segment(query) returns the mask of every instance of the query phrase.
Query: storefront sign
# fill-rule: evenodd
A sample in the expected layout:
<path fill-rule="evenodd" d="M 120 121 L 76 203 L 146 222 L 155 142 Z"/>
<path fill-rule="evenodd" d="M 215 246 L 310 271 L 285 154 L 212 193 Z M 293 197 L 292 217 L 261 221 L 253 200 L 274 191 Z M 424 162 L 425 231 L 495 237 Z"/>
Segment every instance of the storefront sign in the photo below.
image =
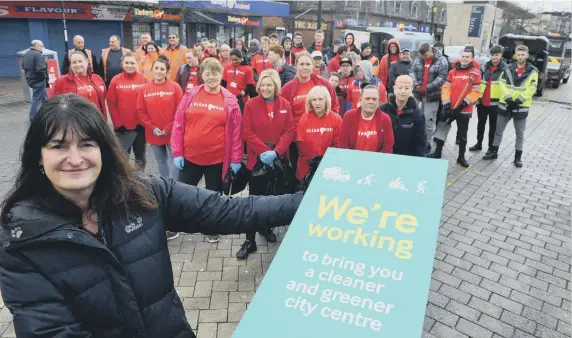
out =
<path fill-rule="evenodd" d="M 295 23 L 295 27 L 296 29 L 307 30 L 317 30 L 317 22 L 315 21 L 310 21 L 296 20 Z M 324 30 L 324 31 L 328 30 L 328 24 L 326 23 L 322 23 L 320 29 Z"/>
<path fill-rule="evenodd" d="M 9 1 L 7 2 L 0 2 L 0 17 L 40 18 L 53 19 L 62 17 L 62 6 L 60 2 L 45 2 L 35 1 L 31 2 Z M 83 3 L 70 3 L 64 2 L 64 12 L 67 19 L 92 19 L 92 5 Z"/>
<path fill-rule="evenodd" d="M 132 16 L 129 7 L 110 5 L 92 4 L 92 14 L 94 20 L 101 20 L 132 21 Z"/>
<path fill-rule="evenodd" d="M 388 20 L 384 20 L 383 22 L 382 20 L 382 24 L 381 26 L 385 28 L 394 28 L 398 27 L 398 23 L 395 21 Z"/>
<path fill-rule="evenodd" d="M 403 27 L 403 30 L 406 31 L 410 31 L 414 32 L 418 31 L 418 25 L 415 23 L 400 23 L 400 26 L 398 27 Z"/>
<path fill-rule="evenodd" d="M 430 33 L 430 29 L 431 30 L 429 25 L 425 25 L 423 23 L 420 27 L 420 32 L 423 32 Z"/>
<path fill-rule="evenodd" d="M 480 37 L 484 14 L 485 6 L 472 6 L 472 10 L 469 25 L 468 33 L 468 37 Z"/>
<path fill-rule="evenodd" d="M 399 338 L 421 337 L 432 273 L 447 171 L 447 161 L 422 158 L 329 148 L 318 168 L 280 248 L 246 312 L 234 333 L 233 338 L 261 337 L 261 332 L 272 332 L 271 338 L 320 337 Z"/>
<path fill-rule="evenodd" d="M 366 27 L 367 25 L 367 20 L 364 18 L 354 19 L 356 18 L 350 18 L 343 16 L 339 16 L 335 15 L 334 20 L 335 28 L 357 27 Z"/>
<path fill-rule="evenodd" d="M 246 14 L 258 16 L 275 16 L 286 17 L 290 16 L 290 4 L 271 1 L 266 1 L 256 0 L 250 1 L 228 0 L 211 0 L 209 1 L 184 1 L 184 5 L 187 7 L 209 11 L 239 15 Z M 159 1 L 160 4 L 166 6 L 180 6 L 182 1 Z"/>
<path fill-rule="evenodd" d="M 159 20 L 174 21 L 180 21 L 180 11 L 175 9 L 155 9 L 137 8 L 133 8 L 133 12 L 134 18 L 147 18 Z"/>
<path fill-rule="evenodd" d="M 258 27 L 262 25 L 262 17 L 256 17 L 240 16 L 228 14 L 216 14 L 212 17 L 216 20 L 228 24 L 237 26 Z"/>

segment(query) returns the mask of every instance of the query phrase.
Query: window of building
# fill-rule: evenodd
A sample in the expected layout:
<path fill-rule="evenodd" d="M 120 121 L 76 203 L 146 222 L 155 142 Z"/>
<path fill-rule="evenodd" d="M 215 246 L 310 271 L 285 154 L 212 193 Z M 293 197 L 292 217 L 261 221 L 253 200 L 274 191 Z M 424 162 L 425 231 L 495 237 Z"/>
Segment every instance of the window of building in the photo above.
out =
<path fill-rule="evenodd" d="M 216 38 L 217 42 L 217 46 L 219 46 L 219 47 L 223 44 L 229 44 L 230 42 L 230 30 L 232 27 L 222 25 L 218 25 L 217 28 Z"/>
<path fill-rule="evenodd" d="M 394 0 L 393 2 L 394 6 L 394 11 L 395 13 L 399 13 L 401 10 L 401 1 Z"/>
<path fill-rule="evenodd" d="M 412 18 L 417 18 L 417 14 L 418 10 L 417 2 L 415 1 L 411 3 L 411 14 L 410 14 Z"/>
<path fill-rule="evenodd" d="M 209 37 L 208 32 L 208 26 L 205 24 L 197 24 L 196 27 L 196 42 L 198 43 L 203 38 L 207 38 Z"/>
<path fill-rule="evenodd" d="M 140 46 L 141 44 L 141 40 L 140 38 L 143 33 L 149 33 L 153 37 L 152 23 L 133 22 L 132 27 L 132 31 L 133 45 L 136 46 Z"/>

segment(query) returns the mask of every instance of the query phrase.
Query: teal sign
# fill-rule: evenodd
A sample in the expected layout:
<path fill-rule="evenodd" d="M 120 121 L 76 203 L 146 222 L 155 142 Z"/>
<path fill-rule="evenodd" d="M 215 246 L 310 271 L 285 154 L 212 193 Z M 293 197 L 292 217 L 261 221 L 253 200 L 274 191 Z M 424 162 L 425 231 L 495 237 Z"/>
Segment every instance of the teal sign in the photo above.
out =
<path fill-rule="evenodd" d="M 438 233 L 447 169 L 447 161 L 330 148 L 321 163 L 282 244 L 253 300 L 235 332 L 232 338 L 315 338 L 319 337 L 400 338 L 421 337 Z"/>

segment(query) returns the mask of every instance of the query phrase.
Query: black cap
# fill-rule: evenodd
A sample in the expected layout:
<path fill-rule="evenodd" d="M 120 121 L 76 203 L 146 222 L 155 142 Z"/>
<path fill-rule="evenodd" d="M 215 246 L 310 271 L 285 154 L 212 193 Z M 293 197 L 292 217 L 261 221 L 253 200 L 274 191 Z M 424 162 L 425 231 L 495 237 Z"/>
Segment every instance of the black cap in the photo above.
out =
<path fill-rule="evenodd" d="M 472 57 L 474 57 L 474 47 L 471 45 L 466 45 L 463 50 L 463 52 L 468 52 L 472 54 Z"/>
<path fill-rule="evenodd" d="M 498 45 L 494 45 L 490 50 L 490 54 L 495 54 L 500 53 L 501 55 L 504 51 L 504 48 L 500 45 L 496 44 Z"/>
<path fill-rule="evenodd" d="M 352 66 L 353 66 L 351 59 L 347 57 L 342 58 L 339 62 L 340 67 L 343 63 L 349 63 L 351 67 Z"/>
<path fill-rule="evenodd" d="M 365 42 L 361 44 L 361 49 L 362 51 L 367 48 L 371 48 L 372 46 L 369 42 Z"/>

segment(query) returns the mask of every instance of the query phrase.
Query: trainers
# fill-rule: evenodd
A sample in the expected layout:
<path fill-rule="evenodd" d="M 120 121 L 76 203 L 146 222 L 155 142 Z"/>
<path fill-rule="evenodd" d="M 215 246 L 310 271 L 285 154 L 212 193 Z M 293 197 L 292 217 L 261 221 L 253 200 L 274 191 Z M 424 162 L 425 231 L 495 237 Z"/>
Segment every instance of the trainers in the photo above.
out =
<path fill-rule="evenodd" d="M 210 243 L 217 243 L 219 240 L 220 239 L 220 235 L 215 235 L 213 236 L 207 235 L 207 241 Z"/>
<path fill-rule="evenodd" d="M 273 243 L 277 241 L 277 237 L 275 233 L 274 235 L 273 228 L 271 228 L 259 233 L 266 239 L 267 242 Z"/>
<path fill-rule="evenodd" d="M 238 252 L 236 254 L 237 259 L 238 259 L 242 260 L 247 258 L 249 254 L 257 251 L 257 247 L 255 241 L 246 240 L 242 245 Z"/>
<path fill-rule="evenodd" d="M 179 235 L 179 233 L 177 232 L 166 231 L 166 234 L 167 240 L 171 240 L 176 239 Z"/>

